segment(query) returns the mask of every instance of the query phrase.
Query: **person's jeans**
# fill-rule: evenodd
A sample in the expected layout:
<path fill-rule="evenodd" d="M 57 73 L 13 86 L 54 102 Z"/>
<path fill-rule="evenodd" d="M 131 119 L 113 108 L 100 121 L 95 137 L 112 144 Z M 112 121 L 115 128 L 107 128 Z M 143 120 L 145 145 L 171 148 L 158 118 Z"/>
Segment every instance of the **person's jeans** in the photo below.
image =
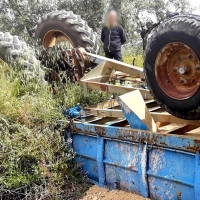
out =
<path fill-rule="evenodd" d="M 121 51 L 117 51 L 115 52 L 105 52 L 105 55 L 107 58 L 114 59 L 118 61 L 119 61 L 123 62 L 122 58 L 122 54 Z"/>

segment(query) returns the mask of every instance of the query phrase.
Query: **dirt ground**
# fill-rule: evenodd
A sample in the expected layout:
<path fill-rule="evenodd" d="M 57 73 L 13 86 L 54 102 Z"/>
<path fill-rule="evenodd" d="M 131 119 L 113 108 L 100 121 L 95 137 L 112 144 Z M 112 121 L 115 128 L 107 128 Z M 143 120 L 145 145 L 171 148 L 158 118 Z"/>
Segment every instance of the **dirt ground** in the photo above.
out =
<path fill-rule="evenodd" d="M 80 200 L 150 200 L 145 198 L 144 198 L 140 196 L 126 192 L 118 190 L 109 191 L 109 190 L 102 188 L 101 188 L 97 186 L 93 186 L 86 192 L 86 196 L 85 196 Z"/>

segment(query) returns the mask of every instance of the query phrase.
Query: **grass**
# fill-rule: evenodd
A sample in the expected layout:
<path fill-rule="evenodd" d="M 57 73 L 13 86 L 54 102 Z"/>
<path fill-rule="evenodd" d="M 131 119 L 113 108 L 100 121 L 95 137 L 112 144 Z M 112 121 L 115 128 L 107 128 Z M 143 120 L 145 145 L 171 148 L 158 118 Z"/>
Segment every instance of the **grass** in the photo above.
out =
<path fill-rule="evenodd" d="M 84 97 L 82 89 L 79 85 L 69 83 L 62 87 L 56 88 L 59 91 L 57 95 L 52 95 L 50 85 L 41 85 L 41 83 L 36 80 L 32 79 L 25 79 L 22 74 L 16 74 L 15 72 L 11 71 L 10 75 L 0 74 L 0 106 L 1 114 L 8 117 L 12 120 L 19 123 L 30 127 L 43 124 L 44 126 L 53 123 L 62 118 L 62 110 L 65 108 L 69 108 L 79 104 L 83 107 L 88 105 L 95 104 L 106 99 L 108 95 L 95 91 L 91 92 L 88 97 Z"/>
<path fill-rule="evenodd" d="M 143 61 L 144 63 L 143 55 L 139 54 L 134 56 L 134 55 L 129 54 L 125 54 L 124 56 L 123 54 L 123 61 L 128 64 L 133 64 L 133 60 L 135 57 L 135 60 L 134 65 L 139 67 L 143 67 Z"/>
<path fill-rule="evenodd" d="M 64 131 L 67 127 L 67 122 L 56 131 L 57 120 L 63 119 L 62 112 L 63 108 L 69 108 L 79 104 L 83 106 L 94 104 L 106 99 L 108 95 L 98 92 L 93 92 L 85 99 L 81 87 L 76 84 L 69 83 L 65 86 L 58 87 L 58 94 L 54 95 L 50 92 L 51 88 L 48 84 L 43 85 L 38 80 L 33 78 L 29 79 L 21 72 L 11 70 L 6 73 L 0 73 L 0 138 L 0 199 L 78 199 L 84 192 L 87 189 L 88 185 L 85 175 L 83 175 L 78 165 L 72 161 L 75 154 L 70 147 L 71 140 L 65 141 Z M 5 66 L 1 63 L 2 71 Z"/>

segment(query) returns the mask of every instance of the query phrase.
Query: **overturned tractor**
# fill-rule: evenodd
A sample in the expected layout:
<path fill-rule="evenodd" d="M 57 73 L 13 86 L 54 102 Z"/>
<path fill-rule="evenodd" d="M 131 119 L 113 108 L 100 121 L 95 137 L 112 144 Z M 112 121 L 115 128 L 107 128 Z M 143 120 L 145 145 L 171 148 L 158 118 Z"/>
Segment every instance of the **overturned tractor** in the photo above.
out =
<path fill-rule="evenodd" d="M 80 16 L 76 15 L 70 11 L 68 12 L 63 10 L 49 13 L 40 19 L 36 25 L 34 37 L 44 49 L 43 56 L 36 58 L 33 52 L 29 49 L 25 43 L 19 41 L 18 37 L 12 36 L 8 33 L 0 33 L 0 56 L 5 61 L 8 54 L 14 57 L 19 57 L 20 62 L 28 68 L 32 68 L 35 72 L 46 71 L 49 81 L 63 81 L 66 77 L 70 80 L 80 81 L 84 88 L 88 90 L 93 89 L 97 89 L 120 94 L 125 92 L 139 89 L 144 97 L 149 100 L 158 104 L 157 109 L 162 109 L 179 118 L 190 120 L 200 119 L 200 57 L 200 38 L 199 34 L 200 20 L 200 16 L 190 15 L 182 15 L 171 18 L 166 21 L 151 32 L 148 38 L 148 42 L 145 54 L 144 69 L 144 74 L 143 69 L 122 63 L 107 59 L 98 55 L 98 46 L 97 35 Z M 59 55 L 53 64 L 53 67 L 49 67 L 46 61 L 50 59 L 51 55 L 47 52 L 62 42 L 68 42 L 68 47 L 59 49 Z M 116 80 L 120 80 L 130 82 L 129 86 L 120 86 L 112 85 Z M 149 90 L 138 88 L 138 84 L 140 85 L 144 84 L 144 79 L 146 80 Z M 41 60 L 42 67 L 40 69 L 38 60 Z M 82 80 L 83 74 L 88 74 Z M 104 67 L 98 67 L 103 64 L 104 62 Z"/>

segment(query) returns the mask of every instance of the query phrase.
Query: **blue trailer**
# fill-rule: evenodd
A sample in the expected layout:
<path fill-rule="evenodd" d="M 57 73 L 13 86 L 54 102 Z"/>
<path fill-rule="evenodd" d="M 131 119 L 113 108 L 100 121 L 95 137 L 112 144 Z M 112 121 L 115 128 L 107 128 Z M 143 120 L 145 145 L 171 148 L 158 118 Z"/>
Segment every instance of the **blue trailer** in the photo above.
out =
<path fill-rule="evenodd" d="M 199 138 L 188 135 L 187 136 L 171 135 L 149 132 L 142 130 L 137 130 L 129 128 L 121 127 L 114 123 L 110 125 L 99 125 L 91 123 L 85 124 L 78 122 L 74 122 L 71 125 L 71 130 L 67 132 L 67 136 L 73 139 L 73 148 L 76 153 L 75 160 L 82 165 L 84 170 L 93 182 L 101 187 L 106 187 L 110 189 L 119 189 L 132 192 L 156 200 L 164 199 L 177 200 L 200 200 L 200 163 L 199 148 L 200 142 Z M 155 143 L 151 144 L 151 139 L 155 139 Z"/>
<path fill-rule="evenodd" d="M 118 189 L 132 192 L 154 200 L 200 200 L 200 135 L 199 120 L 194 120 L 190 121 L 177 118 L 166 112 L 160 107 L 152 97 L 148 89 L 143 89 L 139 87 L 128 87 L 109 83 L 111 77 L 119 75 L 118 70 L 122 73 L 127 72 L 133 77 L 143 78 L 143 74 L 142 70 L 135 67 L 94 55 L 88 53 L 89 58 L 98 60 L 99 64 L 96 68 L 81 79 L 81 84 L 86 95 L 91 89 L 113 93 L 117 93 L 116 97 L 100 104 L 85 108 L 81 112 L 79 107 L 77 106 L 64 112 L 68 118 L 69 126 L 66 133 L 67 137 L 73 139 L 72 147 L 76 153 L 75 160 L 82 165 L 83 169 L 94 184 L 111 189 Z M 121 74 L 127 78 L 127 75 Z"/>
<path fill-rule="evenodd" d="M 200 200 L 200 146 L 199 129 L 194 125 L 190 125 L 190 130 L 187 124 L 176 124 L 175 129 L 172 124 L 161 126 L 157 132 L 148 131 L 145 123 L 133 112 L 128 108 L 122 109 L 124 117 L 117 114 L 118 105 L 113 100 L 109 103 L 103 103 L 98 110 L 99 115 L 97 115 L 97 109 L 93 107 L 92 110 L 87 107 L 85 112 L 89 111 L 90 115 L 85 115 L 82 120 L 70 120 L 70 125 L 67 133 L 67 137 L 73 140 L 72 147 L 76 153 L 75 160 L 82 165 L 83 169 L 94 183 L 102 187 L 106 187 L 110 189 L 119 189 L 132 192 L 152 199 L 177 200 Z M 164 132 L 164 128 L 172 126 L 169 132 Z M 119 117 L 110 117 L 109 111 Z M 118 101 L 120 106 L 124 107 L 119 97 Z"/>

